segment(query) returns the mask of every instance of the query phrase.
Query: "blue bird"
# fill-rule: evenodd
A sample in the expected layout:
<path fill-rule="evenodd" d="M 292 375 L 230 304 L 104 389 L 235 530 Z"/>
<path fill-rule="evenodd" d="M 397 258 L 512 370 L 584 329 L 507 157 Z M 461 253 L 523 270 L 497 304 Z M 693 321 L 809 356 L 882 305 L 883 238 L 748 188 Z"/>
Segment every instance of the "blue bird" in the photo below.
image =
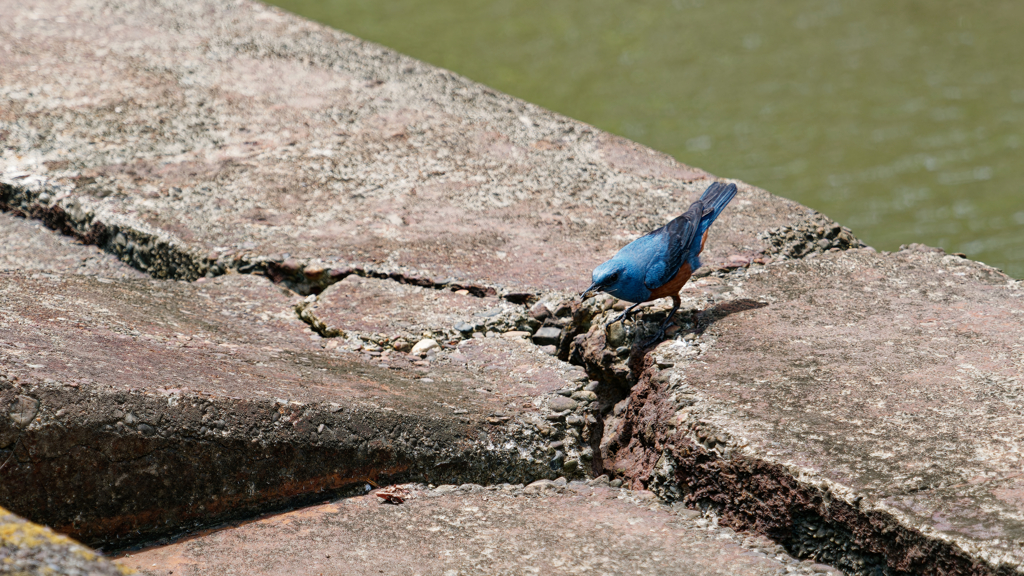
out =
<path fill-rule="evenodd" d="M 642 303 L 665 297 L 672 297 L 673 307 L 659 332 L 649 343 L 660 339 L 681 304 L 679 292 L 701 264 L 699 256 L 706 242 L 708 229 L 736 194 L 736 185 L 716 183 L 710 185 L 696 202 L 684 213 L 663 226 L 623 247 L 614 257 L 595 268 L 592 275 L 593 284 L 579 296 L 582 301 L 598 290 L 634 304 L 612 322 L 628 318 L 631 312 Z"/>

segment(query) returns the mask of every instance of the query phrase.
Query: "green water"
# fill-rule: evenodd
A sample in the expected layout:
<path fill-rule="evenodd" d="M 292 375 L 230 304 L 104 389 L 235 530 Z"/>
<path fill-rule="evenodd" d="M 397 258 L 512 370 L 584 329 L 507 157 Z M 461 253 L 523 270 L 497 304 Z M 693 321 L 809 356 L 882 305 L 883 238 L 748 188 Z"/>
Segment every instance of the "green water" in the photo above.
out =
<path fill-rule="evenodd" d="M 968 1 L 964 0 L 791 0 L 786 2 L 712 0 L 489 0 L 274 0 L 280 6 L 466 76 L 493 87 L 640 142 L 719 175 L 738 178 L 809 205 L 852 227 L 863 240 L 880 249 L 893 250 L 903 243 L 920 242 L 962 252 L 1024 278 L 1024 2 L 1017 0 Z"/>

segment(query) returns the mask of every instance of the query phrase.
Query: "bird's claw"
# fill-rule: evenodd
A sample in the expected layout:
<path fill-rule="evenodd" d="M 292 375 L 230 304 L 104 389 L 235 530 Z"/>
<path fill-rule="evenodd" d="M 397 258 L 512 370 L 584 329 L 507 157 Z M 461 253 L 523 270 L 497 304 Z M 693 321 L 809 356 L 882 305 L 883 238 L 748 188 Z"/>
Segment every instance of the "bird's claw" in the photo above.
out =
<path fill-rule="evenodd" d="M 651 338 L 642 344 L 640 348 L 644 349 L 648 348 L 653 344 L 660 342 L 664 336 L 670 324 L 672 324 L 676 313 L 680 307 L 680 303 L 676 297 L 673 303 L 674 304 L 667 317 L 660 327 L 657 333 Z"/>
<path fill-rule="evenodd" d="M 641 303 L 636 303 L 628 308 L 621 314 L 612 320 L 610 324 L 621 321 L 626 320 L 633 314 Z"/>
<path fill-rule="evenodd" d="M 663 326 L 654 336 L 646 341 L 640 345 L 640 349 L 644 349 L 648 348 L 652 345 L 661 341 L 664 336 L 666 330 Z"/>

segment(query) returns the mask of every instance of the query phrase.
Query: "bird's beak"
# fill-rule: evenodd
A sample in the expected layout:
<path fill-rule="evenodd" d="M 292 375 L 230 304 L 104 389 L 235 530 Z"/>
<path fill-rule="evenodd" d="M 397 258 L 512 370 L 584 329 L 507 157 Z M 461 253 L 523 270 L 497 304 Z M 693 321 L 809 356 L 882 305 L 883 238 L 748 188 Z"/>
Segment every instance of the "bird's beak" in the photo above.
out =
<path fill-rule="evenodd" d="M 597 282 L 590 287 L 586 290 L 580 294 L 580 300 L 581 302 L 592 296 L 592 292 L 596 291 L 598 287 Z"/>

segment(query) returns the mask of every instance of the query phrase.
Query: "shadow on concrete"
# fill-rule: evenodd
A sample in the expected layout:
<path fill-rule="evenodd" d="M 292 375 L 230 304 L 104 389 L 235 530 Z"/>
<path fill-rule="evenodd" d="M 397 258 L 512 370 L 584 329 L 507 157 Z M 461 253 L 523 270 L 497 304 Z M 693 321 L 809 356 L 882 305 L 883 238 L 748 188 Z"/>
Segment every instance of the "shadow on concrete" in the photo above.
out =
<path fill-rule="evenodd" d="M 714 323 L 733 314 L 761 308 L 767 307 L 769 303 L 748 299 L 738 299 L 718 303 L 700 312 L 695 314 L 695 325 L 694 332 L 698 334 L 702 333 Z"/>

